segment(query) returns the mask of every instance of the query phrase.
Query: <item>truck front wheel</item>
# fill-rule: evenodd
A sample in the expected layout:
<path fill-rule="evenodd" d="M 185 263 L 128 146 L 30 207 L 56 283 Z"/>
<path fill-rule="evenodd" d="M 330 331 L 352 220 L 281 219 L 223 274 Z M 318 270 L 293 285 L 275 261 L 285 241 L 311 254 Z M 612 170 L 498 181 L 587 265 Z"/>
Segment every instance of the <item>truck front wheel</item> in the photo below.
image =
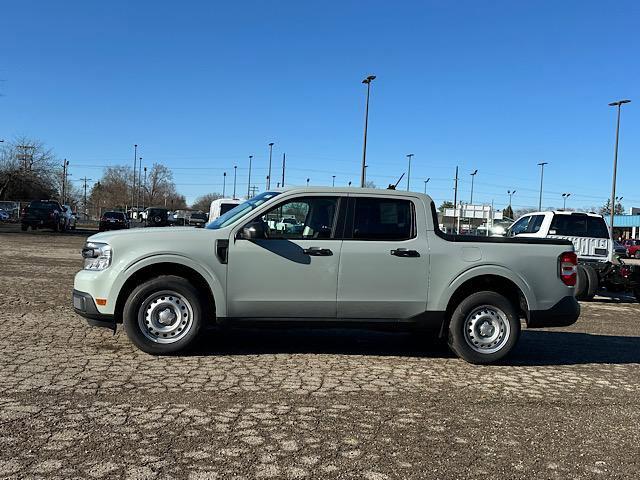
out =
<path fill-rule="evenodd" d="M 159 355 L 175 353 L 184 350 L 193 344 L 199 333 L 203 322 L 203 307 L 200 302 L 197 290 L 189 281 L 181 277 L 173 276 L 160 276 L 147 281 L 134 289 L 126 301 L 123 311 L 123 323 L 129 339 L 140 349 L 147 353 Z"/>
<path fill-rule="evenodd" d="M 455 354 L 467 362 L 477 364 L 488 364 L 498 361 L 509 353 L 516 343 L 520 334 L 520 321 L 514 305 L 504 296 L 492 291 L 484 291 L 470 295 L 461 302 L 452 314 L 449 326 L 449 345 Z"/>

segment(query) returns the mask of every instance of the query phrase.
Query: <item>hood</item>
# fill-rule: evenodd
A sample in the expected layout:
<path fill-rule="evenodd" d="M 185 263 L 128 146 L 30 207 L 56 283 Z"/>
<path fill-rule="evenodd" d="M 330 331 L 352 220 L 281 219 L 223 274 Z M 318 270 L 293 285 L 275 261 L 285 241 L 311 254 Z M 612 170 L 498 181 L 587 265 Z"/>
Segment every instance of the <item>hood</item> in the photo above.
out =
<path fill-rule="evenodd" d="M 198 229 L 191 227 L 154 227 L 150 228 L 135 228 L 123 230 L 116 230 L 103 232 L 95 234 L 89 237 L 87 241 L 101 242 L 110 244 L 124 242 L 128 243 L 140 241 L 142 243 L 150 242 L 171 243 L 182 241 L 186 241 L 190 239 L 219 238 L 225 235 L 219 235 L 220 230 L 214 230 Z"/>

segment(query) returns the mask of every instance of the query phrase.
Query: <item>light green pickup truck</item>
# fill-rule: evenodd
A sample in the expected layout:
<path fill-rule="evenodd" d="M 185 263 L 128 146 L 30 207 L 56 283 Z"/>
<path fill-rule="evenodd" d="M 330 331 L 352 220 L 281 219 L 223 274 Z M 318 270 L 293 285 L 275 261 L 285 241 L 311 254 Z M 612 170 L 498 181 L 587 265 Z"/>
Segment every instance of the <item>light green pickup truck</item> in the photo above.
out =
<path fill-rule="evenodd" d="M 570 240 L 453 236 L 440 232 L 433 200 L 424 194 L 391 190 L 344 188 L 294 188 L 262 193 L 229 211 L 202 229 L 184 228 L 151 228 L 101 233 L 89 238 L 83 250 L 84 268 L 74 277 L 73 308 L 92 325 L 114 328 L 121 322 L 134 345 L 151 354 L 175 353 L 191 346 L 205 328 L 212 326 L 291 322 L 357 324 L 383 322 L 429 331 L 447 340 L 454 353 L 472 363 L 490 363 L 503 357 L 517 344 L 523 319 L 529 328 L 571 325 L 581 312 L 574 296 L 577 261 Z M 286 225 L 276 229 L 269 225 Z"/>

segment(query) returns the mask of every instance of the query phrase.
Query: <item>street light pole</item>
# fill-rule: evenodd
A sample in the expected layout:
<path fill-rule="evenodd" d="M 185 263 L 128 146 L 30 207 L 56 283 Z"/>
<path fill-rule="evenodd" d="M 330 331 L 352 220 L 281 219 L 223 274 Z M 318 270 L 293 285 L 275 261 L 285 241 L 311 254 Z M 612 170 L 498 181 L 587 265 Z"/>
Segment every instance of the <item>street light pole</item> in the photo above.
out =
<path fill-rule="evenodd" d="M 269 160 L 268 173 L 266 189 L 269 190 L 270 188 L 271 169 L 272 163 L 272 148 L 274 144 L 272 141 L 270 144 L 269 142 Z"/>
<path fill-rule="evenodd" d="M 284 189 L 285 183 L 285 177 L 286 159 L 286 153 L 283 153 L 282 168 L 282 180 L 281 185 Z"/>
<path fill-rule="evenodd" d="M 144 167 L 144 176 L 143 193 L 142 200 L 143 206 L 142 204 L 144 210 L 145 208 L 146 199 L 147 181 L 147 167 Z"/>
<path fill-rule="evenodd" d="M 233 199 L 236 199 L 236 189 L 237 171 L 237 166 L 234 166 L 234 176 Z"/>
<path fill-rule="evenodd" d="M 308 177 L 306 180 L 306 185 L 308 188 L 309 184 L 310 179 Z"/>
<path fill-rule="evenodd" d="M 366 180 L 366 152 L 367 142 L 368 120 L 369 105 L 370 91 L 371 82 L 377 77 L 373 75 L 370 75 L 364 79 L 362 83 L 367 85 L 366 103 L 365 114 L 364 138 L 363 147 L 363 154 L 361 172 L 361 187 L 364 188 Z"/>
<path fill-rule="evenodd" d="M 610 236 L 613 240 L 614 217 L 615 213 L 615 195 L 616 185 L 617 165 L 618 153 L 619 135 L 621 111 L 621 107 L 623 104 L 630 103 L 630 100 L 620 100 L 616 102 L 609 103 L 609 106 L 617 106 L 617 120 L 614 155 L 613 172 L 612 186 L 610 212 L 610 221 L 609 230 Z"/>
<path fill-rule="evenodd" d="M 251 175 L 252 161 L 253 155 L 249 155 L 249 162 L 248 179 L 248 183 L 247 198 L 251 198 Z"/>
<path fill-rule="evenodd" d="M 222 195 L 223 199 L 225 197 L 226 189 L 226 179 L 227 173 L 225 172 L 223 172 L 223 190 Z"/>
<path fill-rule="evenodd" d="M 142 157 L 139 157 L 138 174 L 138 187 L 137 202 L 136 202 L 138 209 L 139 209 L 141 201 L 140 198 L 142 191 L 142 161 Z"/>
<path fill-rule="evenodd" d="M 562 194 L 563 200 L 563 210 L 566 210 L 566 204 L 567 198 L 572 194 L 570 193 L 564 193 Z"/>
<path fill-rule="evenodd" d="M 473 205 L 473 198 L 474 184 L 474 180 L 475 176 L 478 172 L 477 168 L 475 171 L 470 174 L 472 177 L 471 191 L 470 200 L 470 204 Z"/>
<path fill-rule="evenodd" d="M 537 164 L 542 167 L 541 168 L 541 177 L 540 184 L 539 205 L 539 209 L 537 210 L 541 211 L 542 209 L 542 204 L 543 186 L 544 166 L 548 164 L 548 162 L 541 162 Z"/>
<path fill-rule="evenodd" d="M 424 192 L 426 195 L 427 191 L 427 184 L 430 180 L 430 178 L 426 178 L 428 179 L 424 180 Z"/>
<path fill-rule="evenodd" d="M 336 175 L 332 175 L 332 187 L 335 187 L 335 181 Z"/>
<path fill-rule="evenodd" d="M 131 199 L 131 207 L 132 207 L 134 203 L 135 193 L 136 173 L 137 161 L 137 144 L 134 144 L 134 157 L 133 178 L 132 190 Z"/>
<path fill-rule="evenodd" d="M 411 165 L 411 161 L 414 154 L 407 154 L 408 162 L 407 184 L 407 191 L 411 190 L 410 189 L 410 183 Z"/>
<path fill-rule="evenodd" d="M 515 190 L 511 191 L 512 190 L 508 190 L 509 200 L 509 208 L 512 212 L 512 197 L 516 192 Z"/>

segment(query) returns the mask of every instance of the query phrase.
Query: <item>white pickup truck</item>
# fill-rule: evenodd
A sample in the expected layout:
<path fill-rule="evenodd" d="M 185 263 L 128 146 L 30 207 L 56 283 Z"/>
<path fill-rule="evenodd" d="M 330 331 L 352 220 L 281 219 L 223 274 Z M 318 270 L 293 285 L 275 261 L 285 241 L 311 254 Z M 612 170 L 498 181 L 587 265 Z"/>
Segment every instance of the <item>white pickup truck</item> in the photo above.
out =
<path fill-rule="evenodd" d="M 453 236 L 440 232 L 433 200 L 424 194 L 391 190 L 343 188 L 295 188 L 262 193 L 222 215 L 204 229 L 176 228 L 150 228 L 97 234 L 89 238 L 83 250 L 84 268 L 74 277 L 73 308 L 93 325 L 114 328 L 122 322 L 130 340 L 141 349 L 152 354 L 174 353 L 190 346 L 207 326 L 279 321 L 354 324 L 380 322 L 414 326 L 447 339 L 454 353 L 471 363 L 491 363 L 507 355 L 519 338 L 522 318 L 530 328 L 570 325 L 577 320 L 580 310 L 573 291 L 576 280 L 576 257 L 572 243 L 568 240 Z M 300 228 L 285 230 L 270 229 L 268 218 L 297 218 L 302 224 Z"/>

